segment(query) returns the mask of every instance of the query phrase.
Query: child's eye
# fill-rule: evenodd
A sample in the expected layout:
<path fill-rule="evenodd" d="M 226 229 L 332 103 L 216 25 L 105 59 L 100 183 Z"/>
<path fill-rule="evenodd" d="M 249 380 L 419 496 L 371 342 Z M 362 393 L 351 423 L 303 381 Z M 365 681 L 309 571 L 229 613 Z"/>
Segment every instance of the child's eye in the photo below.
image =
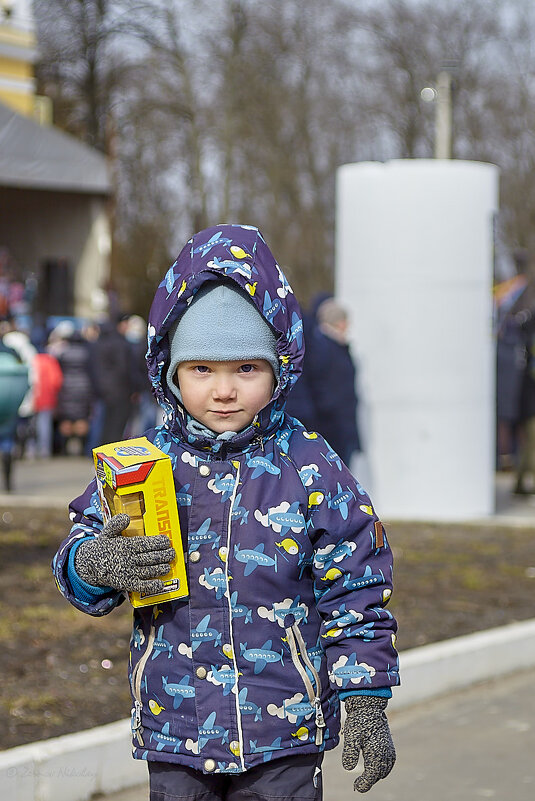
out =
<path fill-rule="evenodd" d="M 194 368 L 195 371 L 199 373 L 206 373 L 210 370 L 209 369 L 206 365 L 196 365 Z"/>
<path fill-rule="evenodd" d="M 246 363 L 246 364 L 241 365 L 239 369 L 241 372 L 248 373 L 254 371 L 255 367 L 253 364 Z"/>

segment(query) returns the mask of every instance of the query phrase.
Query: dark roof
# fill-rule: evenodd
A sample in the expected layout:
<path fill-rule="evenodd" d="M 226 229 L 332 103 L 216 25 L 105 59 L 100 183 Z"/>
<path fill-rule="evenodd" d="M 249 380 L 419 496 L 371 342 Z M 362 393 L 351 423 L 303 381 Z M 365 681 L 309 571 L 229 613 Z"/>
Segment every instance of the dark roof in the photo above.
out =
<path fill-rule="evenodd" d="M 43 126 L 0 103 L 0 186 L 7 187 L 96 194 L 109 194 L 111 190 L 106 158 L 102 154 L 52 126 Z"/>

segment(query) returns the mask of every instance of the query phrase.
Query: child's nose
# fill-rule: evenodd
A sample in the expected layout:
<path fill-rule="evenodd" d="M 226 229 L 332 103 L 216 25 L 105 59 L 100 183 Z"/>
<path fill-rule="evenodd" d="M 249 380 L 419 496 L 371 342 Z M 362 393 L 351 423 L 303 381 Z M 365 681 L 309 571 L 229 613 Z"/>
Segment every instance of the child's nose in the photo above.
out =
<path fill-rule="evenodd" d="M 232 399 L 236 393 L 235 385 L 231 376 L 219 376 L 215 382 L 214 391 L 214 397 L 223 400 Z"/>

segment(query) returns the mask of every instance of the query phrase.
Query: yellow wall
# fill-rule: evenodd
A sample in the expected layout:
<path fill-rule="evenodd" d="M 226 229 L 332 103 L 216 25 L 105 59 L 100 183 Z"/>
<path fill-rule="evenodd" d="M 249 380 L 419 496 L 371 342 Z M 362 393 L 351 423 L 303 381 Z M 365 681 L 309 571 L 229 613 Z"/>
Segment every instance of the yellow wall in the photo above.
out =
<path fill-rule="evenodd" d="M 28 48 L 31 49 L 36 47 L 36 37 L 33 32 L 22 30 L 11 25 L 0 23 L 0 42 L 4 43 Z"/>
<path fill-rule="evenodd" d="M 11 91 L 0 87 L 0 101 L 15 111 L 29 117 L 33 117 L 35 110 L 34 98 L 33 94 Z"/>
<path fill-rule="evenodd" d="M 0 53 L 0 75 L 7 77 L 22 79 L 26 79 L 33 78 L 33 64 L 17 59 L 4 56 Z"/>
<path fill-rule="evenodd" d="M 34 74 L 33 62 L 36 46 L 36 39 L 33 33 L 20 30 L 5 24 L 0 24 L 0 101 L 17 111 L 28 116 L 34 116 L 35 106 L 34 100 L 35 92 L 33 84 Z M 22 81 L 20 88 L 15 85 L 2 86 L 1 78 L 7 81 Z"/>

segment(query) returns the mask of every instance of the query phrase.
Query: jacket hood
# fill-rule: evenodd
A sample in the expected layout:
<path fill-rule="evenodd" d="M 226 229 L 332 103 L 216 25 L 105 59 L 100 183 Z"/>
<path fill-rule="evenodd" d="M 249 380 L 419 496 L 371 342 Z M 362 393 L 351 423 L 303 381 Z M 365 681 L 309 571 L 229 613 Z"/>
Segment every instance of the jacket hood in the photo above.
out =
<path fill-rule="evenodd" d="M 258 311 L 273 329 L 277 337 L 277 351 L 279 362 L 278 384 L 269 405 L 260 412 L 250 428 L 254 428 L 254 433 L 267 434 L 279 424 L 286 396 L 300 374 L 304 352 L 303 328 L 301 311 L 291 288 L 259 230 L 255 226 L 233 225 L 218 225 L 200 231 L 188 241 L 158 287 L 149 313 L 147 362 L 149 375 L 154 394 L 164 413 L 164 424 L 171 429 L 177 423 L 184 430 L 184 412 L 168 386 L 166 376 L 169 359 L 169 331 L 184 312 L 198 290 L 209 282 L 231 281 L 248 294 Z M 248 428 L 231 439 L 242 448 L 251 433 Z M 187 434 L 188 441 L 192 444 L 192 434 Z"/>

